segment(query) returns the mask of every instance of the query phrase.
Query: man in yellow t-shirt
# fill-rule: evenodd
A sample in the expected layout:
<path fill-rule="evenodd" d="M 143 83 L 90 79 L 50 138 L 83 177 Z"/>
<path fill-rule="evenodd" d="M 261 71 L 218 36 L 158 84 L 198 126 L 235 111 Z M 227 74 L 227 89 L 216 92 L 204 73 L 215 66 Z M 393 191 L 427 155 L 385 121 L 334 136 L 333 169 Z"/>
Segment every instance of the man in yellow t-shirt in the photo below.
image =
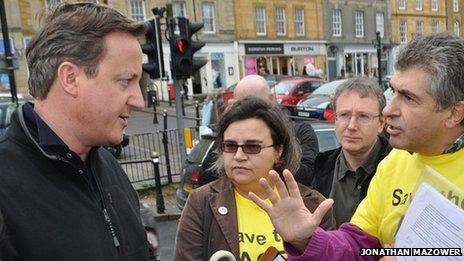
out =
<path fill-rule="evenodd" d="M 251 199 L 268 213 L 277 231 L 288 244 L 284 244 L 290 260 L 350 260 L 364 258 L 359 256 L 360 248 L 376 248 L 394 244 L 396 232 L 414 194 L 417 187 L 428 171 L 435 172 L 437 176 L 450 186 L 436 187 L 442 194 L 459 207 L 464 208 L 464 111 L 464 44 L 464 39 L 448 33 L 439 33 L 434 35 L 417 37 L 407 44 L 398 54 L 395 67 L 396 71 L 391 80 L 393 97 L 382 112 L 385 117 L 390 143 L 394 149 L 379 165 L 376 173 L 370 184 L 366 197 L 361 203 L 349 223 L 345 223 L 336 231 L 325 231 L 317 227 L 321 217 L 331 206 L 332 200 L 325 200 L 314 213 L 309 212 L 301 203 L 296 190 L 293 177 L 288 173 L 283 173 L 288 189 L 285 188 L 278 175 L 271 175 L 272 182 L 277 183 L 278 196 L 269 189 L 269 184 L 263 181 L 268 197 L 272 199 L 272 205 L 268 205 L 255 195 L 251 195 Z"/>

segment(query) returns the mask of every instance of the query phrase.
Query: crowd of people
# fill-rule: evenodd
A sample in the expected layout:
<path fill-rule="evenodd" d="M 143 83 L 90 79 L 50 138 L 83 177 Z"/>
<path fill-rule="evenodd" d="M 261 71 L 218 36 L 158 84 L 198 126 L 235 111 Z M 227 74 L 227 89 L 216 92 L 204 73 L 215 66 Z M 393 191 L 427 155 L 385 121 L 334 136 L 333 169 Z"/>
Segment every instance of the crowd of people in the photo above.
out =
<path fill-rule="evenodd" d="M 234 91 L 234 96 L 220 116 L 217 128 L 216 150 L 207 157 L 203 167 L 213 175 L 201 187 L 191 192 L 179 221 L 175 244 L 174 260 L 209 260 L 217 251 L 226 250 L 238 260 L 257 260 L 269 249 L 274 248 L 290 260 L 338 260 L 377 259 L 381 256 L 359 257 L 360 248 L 378 248 L 394 246 L 396 233 L 420 183 L 425 168 L 432 168 L 442 178 L 455 185 L 449 189 L 464 189 L 463 161 L 464 151 L 464 40 L 449 33 L 415 37 L 399 51 L 391 84 L 394 94 L 388 105 L 377 82 L 367 78 L 351 78 L 337 88 L 333 100 L 336 135 L 340 148 L 319 153 L 316 134 L 308 122 L 291 122 L 276 103 L 265 80 L 259 75 L 244 76 Z M 142 72 L 142 51 L 137 38 L 145 32 L 144 26 L 129 19 L 108 6 L 90 3 L 59 4 L 46 18 L 43 26 L 32 39 L 26 51 L 29 74 L 29 91 L 35 100 L 19 107 L 13 114 L 11 126 L 0 141 L 0 260 L 148 260 L 147 236 L 141 223 L 138 197 L 121 167 L 109 153 L 100 147 L 120 143 L 131 111 L 145 106 L 139 85 Z"/>

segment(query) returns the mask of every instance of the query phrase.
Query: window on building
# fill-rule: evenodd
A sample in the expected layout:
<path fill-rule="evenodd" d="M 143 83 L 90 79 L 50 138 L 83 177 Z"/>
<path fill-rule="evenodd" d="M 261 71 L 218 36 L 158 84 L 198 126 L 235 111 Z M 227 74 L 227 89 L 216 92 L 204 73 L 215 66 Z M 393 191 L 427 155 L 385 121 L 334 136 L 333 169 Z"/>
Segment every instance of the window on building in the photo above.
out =
<path fill-rule="evenodd" d="M 382 13 L 376 13 L 376 32 L 380 32 L 380 37 L 384 38 L 384 14 Z"/>
<path fill-rule="evenodd" d="M 423 31 L 424 29 L 424 25 L 423 21 L 416 21 L 416 35 L 418 36 L 423 35 L 424 31 Z"/>
<path fill-rule="evenodd" d="M 416 10 L 417 10 L 421 11 L 422 9 L 422 0 L 416 0 L 415 2 Z"/>
<path fill-rule="evenodd" d="M 332 35 L 335 36 L 342 36 L 342 11 L 339 9 L 334 9 L 332 12 Z"/>
<path fill-rule="evenodd" d="M 332 24 L 332 28 L 333 36 L 341 36 L 342 34 L 342 27 L 341 14 L 341 10 L 339 9 L 334 9 L 333 12 L 332 19 L 333 17 Z"/>
<path fill-rule="evenodd" d="M 46 8 L 50 9 L 52 8 L 61 2 L 61 0 L 46 0 Z"/>
<path fill-rule="evenodd" d="M 460 36 L 460 23 L 457 21 L 455 21 L 454 24 L 454 33 L 456 36 Z"/>
<path fill-rule="evenodd" d="M 202 14 L 204 26 L 203 32 L 206 33 L 215 33 L 214 5 L 212 2 L 203 2 L 202 5 Z"/>
<path fill-rule="evenodd" d="M 402 10 L 406 9 L 406 0 L 398 0 L 398 8 Z"/>
<path fill-rule="evenodd" d="M 277 35 L 281 36 L 286 34 L 285 17 L 285 9 L 282 7 L 277 7 L 276 10 L 276 18 L 275 16 L 276 22 L 276 27 Z"/>
<path fill-rule="evenodd" d="M 261 6 L 259 6 L 255 8 L 255 15 L 256 33 L 258 35 L 266 35 L 266 19 L 265 8 Z"/>
<path fill-rule="evenodd" d="M 355 11 L 355 33 L 356 37 L 363 37 L 364 35 L 364 12 L 362 11 Z"/>
<path fill-rule="evenodd" d="M 459 0 L 453 0 L 453 11 L 455 12 L 459 12 Z"/>
<path fill-rule="evenodd" d="M 181 1 L 174 1 L 172 4 L 172 9 L 174 18 L 175 17 L 187 17 L 186 9 L 185 4 L 185 2 Z"/>
<path fill-rule="evenodd" d="M 432 33 L 434 34 L 439 32 L 439 22 L 437 20 L 433 20 L 432 23 Z"/>
<path fill-rule="evenodd" d="M 407 25 L 406 21 L 400 21 L 399 26 L 400 42 L 402 43 L 406 43 L 408 41 L 407 38 Z"/>
<path fill-rule="evenodd" d="M 299 36 L 303 36 L 305 35 L 304 20 L 304 11 L 302 8 L 299 8 L 295 9 L 295 27 L 296 35 Z"/>
<path fill-rule="evenodd" d="M 432 11 L 438 11 L 439 7 L 438 6 L 438 0 L 431 0 L 431 7 Z"/>
<path fill-rule="evenodd" d="M 145 19 L 145 9 L 144 0 L 130 0 L 130 10 L 131 18 L 136 21 L 144 21 Z"/>

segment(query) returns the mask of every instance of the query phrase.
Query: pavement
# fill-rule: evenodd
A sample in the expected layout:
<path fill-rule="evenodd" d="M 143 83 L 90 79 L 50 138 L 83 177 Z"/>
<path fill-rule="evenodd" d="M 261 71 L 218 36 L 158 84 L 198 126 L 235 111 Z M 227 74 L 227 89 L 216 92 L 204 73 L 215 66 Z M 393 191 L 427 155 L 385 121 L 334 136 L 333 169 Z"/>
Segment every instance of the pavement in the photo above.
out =
<path fill-rule="evenodd" d="M 181 210 L 177 206 L 176 195 L 176 191 L 180 184 L 178 180 L 174 180 L 173 184 L 162 185 L 162 193 L 164 201 L 165 209 L 163 213 L 156 211 L 155 217 L 156 221 L 160 222 L 165 221 L 171 220 L 175 220 L 179 219 L 181 214 Z M 151 208 L 157 210 L 156 198 L 156 194 L 154 190 L 147 190 L 145 191 L 139 191 L 141 204 L 147 204 Z M 161 113 L 165 110 L 170 114 L 175 114 L 175 102 L 173 101 L 171 107 L 168 102 L 160 102 L 156 107 L 156 112 Z M 191 99 L 184 102 L 185 110 L 187 116 L 194 117 L 195 113 L 195 99 Z M 153 112 L 153 108 L 145 108 L 141 111 L 149 112 Z"/>
<path fill-rule="evenodd" d="M 165 209 L 164 212 L 157 212 L 156 196 L 154 190 L 144 191 L 139 192 L 140 196 L 140 204 L 147 204 L 148 206 L 156 211 L 155 220 L 159 222 L 171 220 L 175 220 L 179 219 L 181 214 L 181 210 L 177 207 L 176 196 L 176 191 L 180 183 L 175 181 L 174 183 L 162 186 L 162 194 L 163 196 Z"/>

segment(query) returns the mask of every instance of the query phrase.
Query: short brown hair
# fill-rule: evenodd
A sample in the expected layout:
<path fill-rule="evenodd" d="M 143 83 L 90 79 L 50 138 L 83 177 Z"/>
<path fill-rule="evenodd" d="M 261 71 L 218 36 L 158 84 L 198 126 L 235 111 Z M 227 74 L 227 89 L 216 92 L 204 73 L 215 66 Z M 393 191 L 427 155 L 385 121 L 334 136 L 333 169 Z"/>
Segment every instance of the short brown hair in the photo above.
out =
<path fill-rule="evenodd" d="M 127 32 L 136 37 L 145 33 L 145 26 L 129 19 L 116 10 L 104 5 L 89 3 L 77 3 L 71 4 L 65 3 L 57 6 L 47 14 L 44 25 L 36 34 L 32 39 L 27 48 L 26 53 L 27 62 L 30 75 L 28 82 L 30 94 L 37 99 L 45 99 L 55 78 L 56 72 L 60 64 L 65 61 L 72 62 L 78 66 L 82 66 L 87 76 L 94 77 L 97 75 L 97 68 L 99 63 L 106 54 L 105 36 L 112 32 Z"/>

